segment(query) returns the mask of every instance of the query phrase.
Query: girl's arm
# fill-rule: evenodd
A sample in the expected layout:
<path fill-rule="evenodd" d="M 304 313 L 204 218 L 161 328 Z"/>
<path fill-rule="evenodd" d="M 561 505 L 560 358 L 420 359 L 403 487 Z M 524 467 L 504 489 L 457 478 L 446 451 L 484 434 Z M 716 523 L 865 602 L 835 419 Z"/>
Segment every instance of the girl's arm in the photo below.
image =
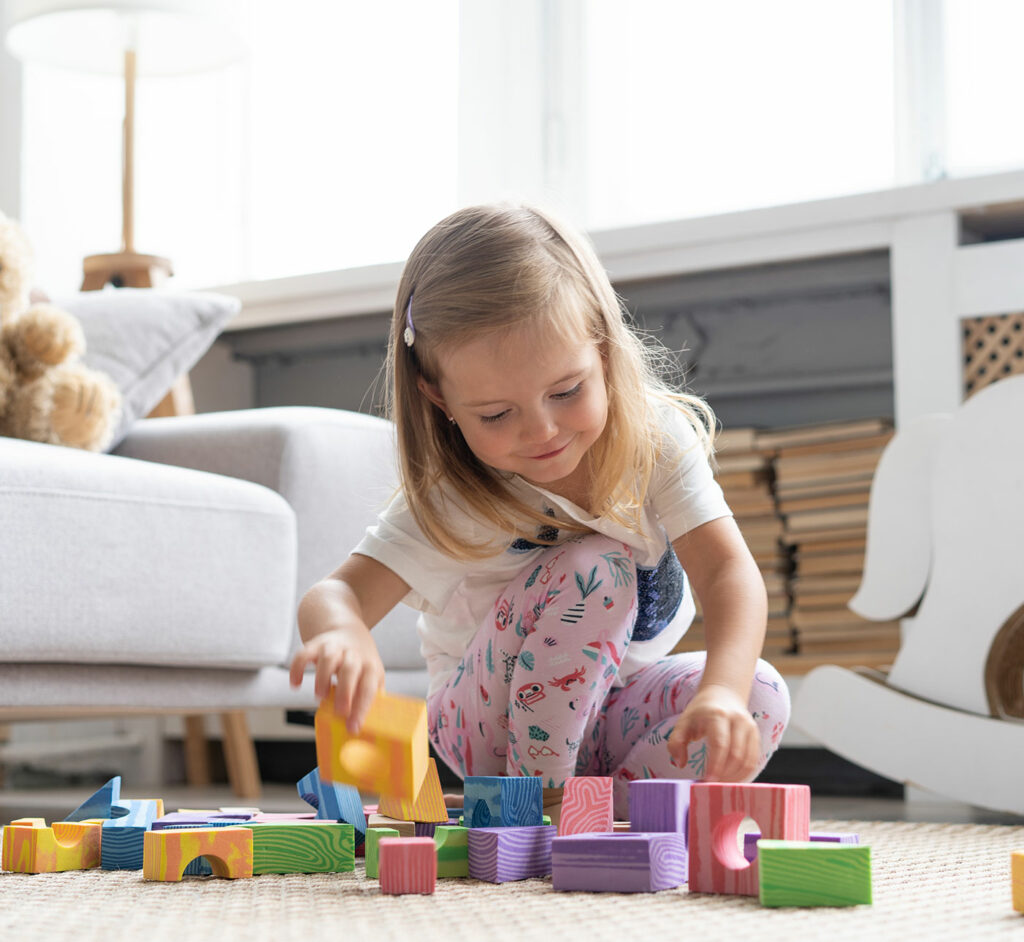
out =
<path fill-rule="evenodd" d="M 702 525 L 676 540 L 672 545 L 702 606 L 708 658 L 698 691 L 677 722 L 667 744 L 677 766 L 685 767 L 688 743 L 703 739 L 708 749 L 705 776 L 707 780 L 744 781 L 754 774 L 760 760 L 760 738 L 748 706 L 756 663 L 763 647 L 767 620 L 767 594 L 761 574 L 732 517 L 723 517 Z"/>
<path fill-rule="evenodd" d="M 305 669 L 310 664 L 315 664 L 315 693 L 320 700 L 327 696 L 333 682 L 335 686 L 335 709 L 353 732 L 358 732 L 373 699 L 384 684 L 384 667 L 370 631 L 409 591 L 408 585 L 390 569 L 370 557 L 353 554 L 335 571 L 312 587 L 301 600 L 298 612 L 299 632 L 305 644 L 291 662 L 290 681 L 295 688 L 301 685 Z"/>

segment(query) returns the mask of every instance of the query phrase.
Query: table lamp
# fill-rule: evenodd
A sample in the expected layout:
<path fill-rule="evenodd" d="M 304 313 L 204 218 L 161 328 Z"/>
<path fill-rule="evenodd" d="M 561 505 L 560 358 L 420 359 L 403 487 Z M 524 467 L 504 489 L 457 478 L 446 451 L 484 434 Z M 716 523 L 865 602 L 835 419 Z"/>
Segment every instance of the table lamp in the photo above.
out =
<path fill-rule="evenodd" d="M 85 257 L 83 291 L 106 286 L 155 287 L 173 273 L 169 259 L 137 252 L 134 243 L 134 130 L 136 77 L 151 75 L 178 75 L 221 67 L 240 57 L 244 48 L 240 37 L 230 24 L 231 6 L 222 0 L 107 0 L 98 3 L 85 0 L 9 0 L 4 4 L 7 46 L 15 58 L 75 71 L 124 75 L 125 91 L 122 162 L 122 245 L 118 252 Z"/>

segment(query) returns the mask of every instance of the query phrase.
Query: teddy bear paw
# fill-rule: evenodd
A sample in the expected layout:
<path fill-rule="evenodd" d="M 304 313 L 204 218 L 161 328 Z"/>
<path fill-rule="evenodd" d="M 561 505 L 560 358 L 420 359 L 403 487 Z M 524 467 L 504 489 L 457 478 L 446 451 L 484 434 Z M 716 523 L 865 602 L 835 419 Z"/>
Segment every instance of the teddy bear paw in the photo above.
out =
<path fill-rule="evenodd" d="M 53 378 L 52 401 L 49 423 L 55 443 L 93 451 L 101 450 L 109 445 L 120 417 L 121 396 L 117 386 L 105 375 L 89 369 L 79 367 L 59 370 Z"/>

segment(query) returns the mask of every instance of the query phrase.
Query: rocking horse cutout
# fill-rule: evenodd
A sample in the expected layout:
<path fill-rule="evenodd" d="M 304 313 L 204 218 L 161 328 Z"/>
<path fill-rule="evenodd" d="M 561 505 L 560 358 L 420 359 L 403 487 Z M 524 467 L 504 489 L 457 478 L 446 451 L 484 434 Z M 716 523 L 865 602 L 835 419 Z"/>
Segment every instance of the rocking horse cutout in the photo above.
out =
<path fill-rule="evenodd" d="M 902 617 L 901 648 L 888 674 L 865 669 L 817 668 L 804 678 L 794 703 L 794 722 L 824 746 L 879 774 L 975 805 L 1024 815 L 1024 422 L 1024 376 L 1004 379 L 980 391 L 950 416 L 925 416 L 900 429 L 884 451 L 872 486 L 863 581 L 849 608 L 874 621 Z"/>

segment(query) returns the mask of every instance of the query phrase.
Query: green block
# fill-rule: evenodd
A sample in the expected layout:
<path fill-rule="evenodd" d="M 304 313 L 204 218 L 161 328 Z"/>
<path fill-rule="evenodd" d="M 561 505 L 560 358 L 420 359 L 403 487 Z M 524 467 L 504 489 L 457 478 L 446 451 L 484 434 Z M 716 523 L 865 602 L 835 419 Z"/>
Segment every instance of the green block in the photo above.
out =
<path fill-rule="evenodd" d="M 400 837 L 401 833 L 397 829 L 372 827 L 365 832 L 365 853 L 366 873 L 367 877 L 375 879 L 379 878 L 379 841 L 383 838 Z"/>
<path fill-rule="evenodd" d="M 351 824 L 330 822 L 321 824 L 247 823 L 241 825 L 253 831 L 253 874 L 342 872 L 354 870 L 355 850 L 355 830 Z"/>
<path fill-rule="evenodd" d="M 762 905 L 775 907 L 846 906 L 872 903 L 870 847 L 865 845 L 786 841 L 762 839 L 758 841 L 759 897 Z"/>
<path fill-rule="evenodd" d="M 434 838 L 437 849 L 437 878 L 457 878 L 469 876 L 468 853 L 468 829 L 460 826 L 439 826 L 435 829 Z"/>

